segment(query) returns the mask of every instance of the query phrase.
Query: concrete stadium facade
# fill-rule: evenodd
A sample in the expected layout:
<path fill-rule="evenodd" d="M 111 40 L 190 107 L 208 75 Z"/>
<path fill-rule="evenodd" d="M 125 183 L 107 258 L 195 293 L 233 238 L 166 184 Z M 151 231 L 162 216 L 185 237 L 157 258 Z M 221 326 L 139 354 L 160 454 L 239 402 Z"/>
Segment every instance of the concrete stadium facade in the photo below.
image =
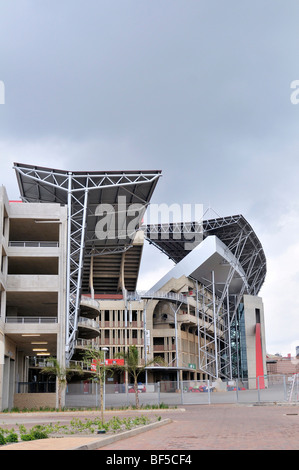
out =
<path fill-rule="evenodd" d="M 19 407 L 58 406 L 55 385 L 40 373 L 49 356 L 56 357 L 61 364 L 80 363 L 84 369 L 84 377 L 72 377 L 72 383 L 82 383 L 91 373 L 81 361 L 86 347 L 108 348 L 107 359 L 112 360 L 131 345 L 138 347 L 140 366 L 145 366 L 142 380 L 148 384 L 164 380 L 179 383 L 183 380 L 228 380 L 234 378 L 249 379 L 266 374 L 266 355 L 263 301 L 258 295 L 266 274 L 266 260 L 262 246 L 252 228 L 242 215 L 186 223 L 142 225 L 143 217 L 161 175 L 161 171 L 111 172 L 72 172 L 15 163 L 15 168 L 22 201 L 10 201 L 3 186 L 0 190 L 1 271 L 0 276 L 1 302 L 0 335 L 0 410 Z M 175 266 L 146 292 L 136 291 L 145 239 L 174 261 Z M 113 379 L 114 383 L 126 385 L 130 379 L 116 369 Z M 257 385 L 254 378 L 249 385 L 253 388 Z M 190 250 L 190 239 L 195 241 Z"/>

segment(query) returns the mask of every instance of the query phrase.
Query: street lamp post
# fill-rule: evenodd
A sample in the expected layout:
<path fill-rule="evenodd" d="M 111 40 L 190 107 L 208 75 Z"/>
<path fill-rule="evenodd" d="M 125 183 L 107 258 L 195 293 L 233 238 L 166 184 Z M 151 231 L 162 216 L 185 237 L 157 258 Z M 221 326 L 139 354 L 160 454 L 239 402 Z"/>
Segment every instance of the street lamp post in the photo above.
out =
<path fill-rule="evenodd" d="M 103 396 L 103 408 L 105 412 L 106 396 L 106 379 L 105 368 L 106 352 L 110 351 L 109 350 L 107 347 L 104 347 L 100 349 L 103 351 L 104 351 L 104 379 Z"/>

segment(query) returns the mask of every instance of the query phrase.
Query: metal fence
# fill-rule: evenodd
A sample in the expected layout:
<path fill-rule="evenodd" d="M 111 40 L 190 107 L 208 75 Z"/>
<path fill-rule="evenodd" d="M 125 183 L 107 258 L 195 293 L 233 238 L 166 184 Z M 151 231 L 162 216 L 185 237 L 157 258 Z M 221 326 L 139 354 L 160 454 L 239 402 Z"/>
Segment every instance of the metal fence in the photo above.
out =
<path fill-rule="evenodd" d="M 56 389 L 56 382 L 18 382 L 16 386 L 15 394 L 16 393 L 55 393 Z"/>
<path fill-rule="evenodd" d="M 256 377 L 244 380 L 212 381 L 197 381 L 193 380 L 177 382 L 162 381 L 157 383 L 139 384 L 139 402 L 141 407 L 152 406 L 178 406 L 196 404 L 222 404 L 245 403 L 287 402 L 292 403 L 299 402 L 299 374 L 289 376 L 281 375 Z M 98 383 L 86 382 L 78 384 L 68 384 L 65 407 L 100 407 L 100 389 Z M 136 401 L 133 384 L 106 384 L 104 388 L 104 408 L 116 408 L 134 406 Z"/>

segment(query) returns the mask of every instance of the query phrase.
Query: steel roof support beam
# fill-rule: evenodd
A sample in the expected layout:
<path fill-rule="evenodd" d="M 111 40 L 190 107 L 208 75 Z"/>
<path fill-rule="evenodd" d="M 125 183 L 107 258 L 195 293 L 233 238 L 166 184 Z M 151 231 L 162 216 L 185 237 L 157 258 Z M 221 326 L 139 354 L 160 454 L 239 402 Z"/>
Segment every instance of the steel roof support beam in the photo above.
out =
<path fill-rule="evenodd" d="M 132 186 L 136 187 L 148 183 L 154 183 L 161 175 L 161 171 L 111 172 L 71 172 L 19 164 L 15 163 L 14 167 L 22 194 L 23 200 L 29 202 L 58 202 L 66 204 L 68 213 L 67 228 L 68 233 L 67 244 L 67 284 L 66 307 L 66 336 L 65 340 L 66 362 L 72 358 L 77 331 L 80 302 L 83 262 L 84 256 L 99 255 L 126 251 L 131 245 L 130 241 L 122 246 L 86 246 L 86 242 L 91 242 L 86 235 L 88 204 L 88 199 L 90 192 L 114 188 L 122 188 L 126 189 Z M 41 190 L 48 194 L 45 199 L 41 194 Z M 142 200 L 141 196 L 136 194 L 137 200 Z M 151 192 L 147 197 L 150 198 L 153 188 L 151 186 Z M 143 202 L 148 205 L 148 200 Z"/>
<path fill-rule="evenodd" d="M 86 217 L 88 198 L 88 191 L 85 187 L 83 204 L 76 199 L 75 204 L 80 204 L 80 208 L 73 213 L 73 204 L 72 199 L 73 197 L 71 189 L 68 194 L 68 244 L 67 267 L 67 298 L 68 314 L 66 317 L 66 358 L 68 362 L 73 355 L 74 345 L 78 324 L 78 315 L 80 303 L 83 260 L 86 223 Z M 71 174 L 70 176 L 70 188 L 71 186 Z"/>

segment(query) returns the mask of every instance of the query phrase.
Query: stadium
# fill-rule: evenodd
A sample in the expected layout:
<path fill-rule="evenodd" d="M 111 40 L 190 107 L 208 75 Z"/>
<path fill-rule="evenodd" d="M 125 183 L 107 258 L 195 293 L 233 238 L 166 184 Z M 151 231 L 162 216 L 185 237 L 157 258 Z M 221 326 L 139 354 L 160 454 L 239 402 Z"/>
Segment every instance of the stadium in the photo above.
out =
<path fill-rule="evenodd" d="M 81 360 L 87 347 L 104 349 L 108 364 L 114 364 L 118 355 L 133 345 L 138 349 L 142 386 L 148 390 L 164 383 L 164 390 L 183 390 L 183 383 L 194 389 L 196 383 L 212 382 L 215 388 L 227 387 L 237 379 L 251 389 L 257 387 L 257 378 L 266 375 L 266 353 L 263 303 L 259 293 L 266 277 L 266 258 L 261 244 L 253 229 L 243 215 L 237 215 L 174 223 L 142 223 L 162 171 L 75 171 L 54 169 L 16 163 L 14 167 L 20 191 L 21 201 L 10 201 L 4 187 L 0 188 L 1 258 L 0 286 L 1 290 L 0 350 L 0 409 L 57 406 L 57 389 L 55 381 L 46 378 L 41 372 L 49 357 L 54 357 L 63 365 L 81 364 L 85 376 L 72 376 L 63 403 L 81 406 L 83 395 L 91 394 L 94 388 L 89 382 L 91 371 Z M 157 278 L 147 291 L 137 291 L 143 250 L 147 242 L 174 262 L 174 266 L 161 279 Z M 114 405 L 121 403 L 121 391 L 129 391 L 131 376 L 116 368 L 113 376 L 106 379 L 107 385 L 115 392 Z"/>

